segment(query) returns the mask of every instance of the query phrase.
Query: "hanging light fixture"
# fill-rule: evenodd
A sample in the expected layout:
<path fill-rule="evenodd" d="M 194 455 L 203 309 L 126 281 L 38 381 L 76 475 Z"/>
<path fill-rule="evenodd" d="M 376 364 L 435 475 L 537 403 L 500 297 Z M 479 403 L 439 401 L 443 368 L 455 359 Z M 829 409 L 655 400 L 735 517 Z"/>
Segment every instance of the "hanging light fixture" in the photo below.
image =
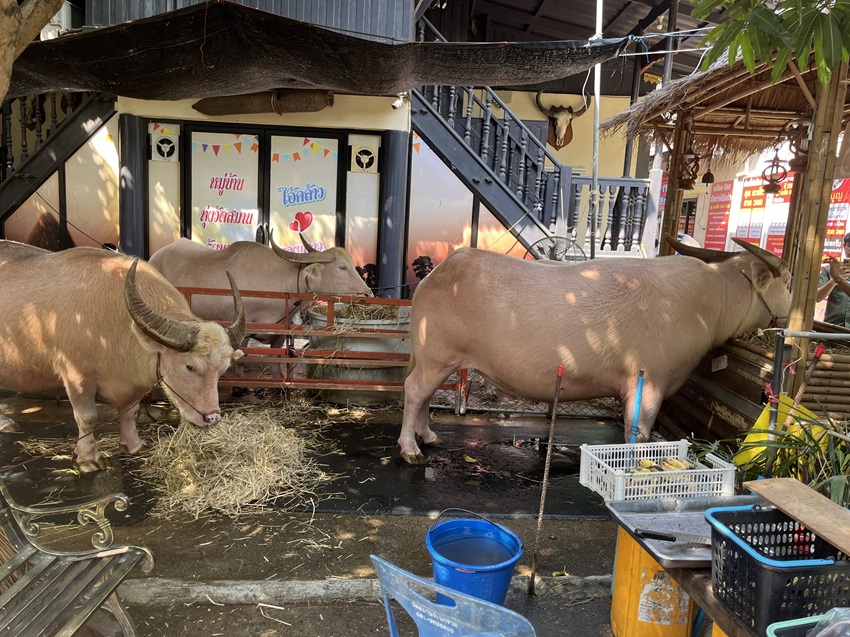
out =
<path fill-rule="evenodd" d="M 790 122 L 786 127 L 788 138 L 789 146 L 792 156 L 788 163 L 790 170 L 797 171 L 806 170 L 808 163 L 809 131 L 811 123 L 811 119 L 803 119 Z"/>
<path fill-rule="evenodd" d="M 711 162 L 713 155 L 713 151 L 709 156 L 707 169 L 701 179 L 701 183 L 708 185 L 715 183 L 715 177 L 711 171 Z"/>
<path fill-rule="evenodd" d="M 775 150 L 775 155 L 768 165 L 762 173 L 762 177 L 766 183 L 763 188 L 764 194 L 776 194 L 780 192 L 781 188 L 781 184 L 787 176 L 788 172 L 778 154 L 778 145 Z"/>

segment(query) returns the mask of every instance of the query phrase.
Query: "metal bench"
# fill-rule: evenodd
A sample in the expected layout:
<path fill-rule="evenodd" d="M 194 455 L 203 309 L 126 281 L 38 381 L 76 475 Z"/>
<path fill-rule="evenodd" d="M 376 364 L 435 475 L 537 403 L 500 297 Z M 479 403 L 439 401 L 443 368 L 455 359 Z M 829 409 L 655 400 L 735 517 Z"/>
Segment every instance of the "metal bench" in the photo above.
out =
<path fill-rule="evenodd" d="M 126 635 L 136 635 L 136 626 L 116 595 L 117 587 L 135 566 L 140 565 L 147 574 L 153 568 L 153 557 L 148 549 L 136 546 L 112 546 L 114 535 L 105 514 L 109 505 L 121 512 L 128 507 L 128 499 L 123 494 L 112 495 L 70 506 L 22 506 L 13 501 L 5 484 L 0 480 L 0 555 L 3 562 L 0 571 L 0 635 L 66 637 L 74 634 L 101 605 L 112 613 Z M 74 515 L 79 526 L 97 525 L 90 530 L 93 549 L 75 551 L 50 549 L 37 540 L 45 522 L 52 518 L 59 523 L 66 522 Z"/>

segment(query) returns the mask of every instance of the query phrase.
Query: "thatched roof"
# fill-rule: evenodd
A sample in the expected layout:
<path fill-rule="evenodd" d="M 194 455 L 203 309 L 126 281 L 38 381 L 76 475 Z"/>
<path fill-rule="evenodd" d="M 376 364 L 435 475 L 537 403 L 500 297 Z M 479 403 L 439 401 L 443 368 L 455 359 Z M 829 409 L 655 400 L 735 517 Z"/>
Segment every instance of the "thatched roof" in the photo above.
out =
<path fill-rule="evenodd" d="M 776 84 L 771 84 L 771 69 L 765 64 L 758 64 L 751 75 L 739 60 L 731 69 L 725 59 L 708 70 L 674 81 L 646 96 L 625 112 L 603 122 L 601 126 L 602 133 L 609 134 L 625 129 L 629 137 L 654 137 L 661 132 L 669 143 L 672 139 L 675 116 L 683 116 L 694 132 L 694 147 L 699 153 L 708 149 L 721 149 L 725 155 L 741 156 L 763 151 L 775 143 L 779 135 L 789 127 L 811 119 L 813 110 L 811 101 L 817 99 L 819 83 L 813 66 L 799 71 L 795 67 L 787 69 Z"/>

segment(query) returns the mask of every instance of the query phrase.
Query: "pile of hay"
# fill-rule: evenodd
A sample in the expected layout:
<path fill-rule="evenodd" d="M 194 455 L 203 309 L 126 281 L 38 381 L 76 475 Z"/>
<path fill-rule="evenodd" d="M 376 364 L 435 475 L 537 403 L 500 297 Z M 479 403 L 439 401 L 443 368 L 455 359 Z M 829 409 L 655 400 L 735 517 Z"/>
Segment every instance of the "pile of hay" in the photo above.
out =
<path fill-rule="evenodd" d="M 350 303 L 336 303 L 334 307 L 334 318 L 347 322 L 378 321 L 383 321 L 399 323 L 409 320 L 410 312 L 410 306 L 389 305 L 384 304 Z M 310 309 L 310 313 L 322 317 L 327 317 L 327 303 L 318 302 Z"/>
<path fill-rule="evenodd" d="M 319 452 L 329 452 L 327 443 L 321 439 L 314 420 L 308 432 L 305 421 L 303 402 L 293 401 L 235 408 L 224 412 L 221 423 L 209 428 L 199 428 L 183 423 L 172 433 L 160 434 L 141 471 L 161 493 L 158 507 L 163 514 L 181 511 L 197 516 L 206 511 L 215 511 L 233 517 L 248 511 L 255 511 L 273 503 L 278 508 L 290 508 L 319 500 L 317 488 L 339 477 L 327 473 L 320 468 L 315 459 Z"/>

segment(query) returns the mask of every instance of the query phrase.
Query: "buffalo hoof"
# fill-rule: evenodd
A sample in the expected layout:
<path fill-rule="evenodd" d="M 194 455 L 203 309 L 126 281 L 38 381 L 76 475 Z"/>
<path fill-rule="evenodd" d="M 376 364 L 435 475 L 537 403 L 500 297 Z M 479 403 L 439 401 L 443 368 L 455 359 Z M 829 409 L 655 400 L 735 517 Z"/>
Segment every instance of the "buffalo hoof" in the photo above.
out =
<path fill-rule="evenodd" d="M 135 455 L 147 449 L 147 445 L 143 441 L 139 440 L 138 443 L 131 446 L 125 443 L 121 443 L 121 447 L 125 450 L 127 454 L 131 455 Z"/>
<path fill-rule="evenodd" d="M 80 473 L 92 473 L 98 471 L 107 470 L 108 465 L 101 455 L 94 459 L 77 460 L 77 467 Z"/>
<path fill-rule="evenodd" d="M 416 465 L 424 465 L 428 463 L 424 455 L 421 451 L 415 454 L 401 452 L 400 457 L 401 461 L 407 464 Z"/>
<path fill-rule="evenodd" d="M 428 447 L 445 447 L 445 441 L 441 437 L 437 435 L 429 442 L 423 440 L 423 444 Z"/>
<path fill-rule="evenodd" d="M 0 413 L 0 432 L 9 433 L 20 432 L 20 426 L 14 421 Z"/>

